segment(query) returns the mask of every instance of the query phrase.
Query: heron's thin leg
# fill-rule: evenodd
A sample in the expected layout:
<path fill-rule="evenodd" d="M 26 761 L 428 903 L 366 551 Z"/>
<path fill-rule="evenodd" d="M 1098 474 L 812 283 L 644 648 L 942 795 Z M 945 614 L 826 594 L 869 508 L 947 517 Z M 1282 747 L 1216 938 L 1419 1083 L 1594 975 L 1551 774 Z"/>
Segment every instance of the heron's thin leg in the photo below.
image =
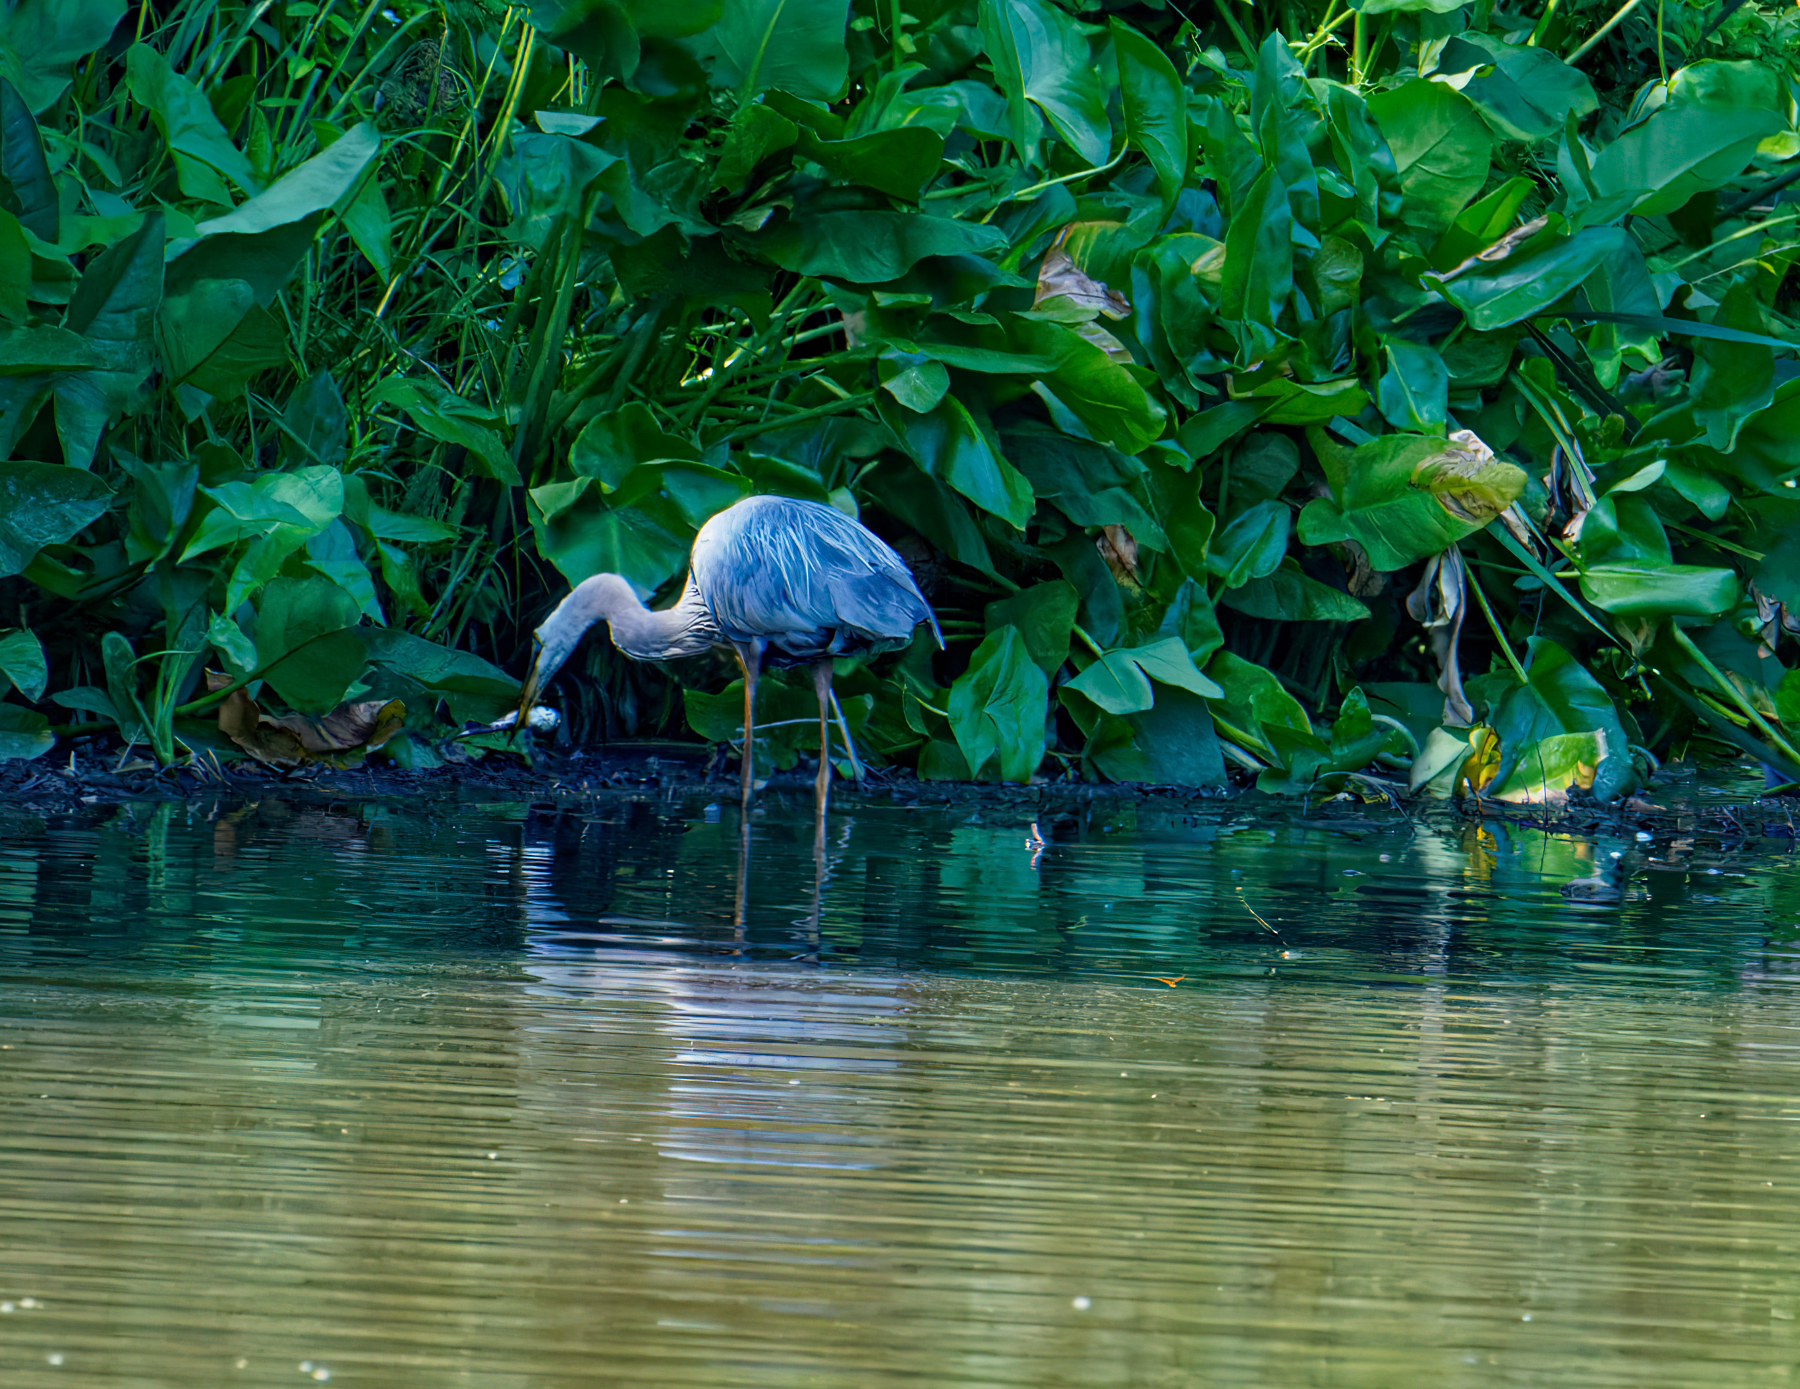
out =
<path fill-rule="evenodd" d="M 833 663 L 828 657 L 815 662 L 813 666 L 813 681 L 820 711 L 820 755 L 816 786 L 816 811 L 821 834 L 827 804 L 832 770 L 829 752 L 829 714 L 835 700 L 831 690 Z"/>
<path fill-rule="evenodd" d="M 744 736 L 742 766 L 742 794 L 743 810 L 747 815 L 753 791 L 754 781 L 754 709 L 755 695 L 765 643 L 754 639 L 748 642 L 733 644 L 745 676 Z"/>
<path fill-rule="evenodd" d="M 820 950 L 820 922 L 826 869 L 825 828 L 824 815 L 820 814 L 816 820 L 814 842 L 814 857 L 815 879 L 810 911 L 807 921 L 807 948 L 802 958 L 818 963 Z"/>
<path fill-rule="evenodd" d="M 748 883 L 751 857 L 750 821 L 747 814 L 740 817 L 739 849 L 733 919 L 734 935 L 734 944 L 739 951 L 743 950 L 747 940 Z"/>
<path fill-rule="evenodd" d="M 852 766 L 854 779 L 860 785 L 864 779 L 864 769 L 854 745 L 839 701 L 833 691 L 831 701 L 847 753 Z"/>

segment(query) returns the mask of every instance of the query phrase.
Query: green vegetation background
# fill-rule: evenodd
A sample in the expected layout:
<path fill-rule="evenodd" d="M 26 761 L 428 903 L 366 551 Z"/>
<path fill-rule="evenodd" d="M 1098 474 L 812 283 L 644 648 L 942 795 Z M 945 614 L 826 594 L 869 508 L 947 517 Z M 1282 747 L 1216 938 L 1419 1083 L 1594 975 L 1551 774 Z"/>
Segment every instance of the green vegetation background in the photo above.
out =
<path fill-rule="evenodd" d="M 0 757 L 41 756 L 60 732 L 114 728 L 167 764 L 193 755 L 431 760 L 446 725 L 507 710 L 533 626 L 569 583 L 605 568 L 667 602 L 698 526 L 751 490 L 815 497 L 859 513 L 908 557 L 942 619 L 949 646 L 839 677 L 851 726 L 867 753 L 935 777 L 1080 776 L 1218 784 L 1235 764 L 1272 790 L 1334 789 L 1363 771 L 1518 799 L 1624 793 L 1667 756 L 1745 753 L 1799 780 L 1800 378 L 1793 318 L 1798 10 L 1750 3 L 1408 0 L 1059 4 L 1051 0 L 543 0 L 529 6 L 0 0 L 0 624 Z M 736 737 L 738 698 L 723 663 L 637 668 L 597 640 L 563 682 L 578 734 Z M 803 690 L 769 684 L 761 756 L 789 765 L 811 739 Z"/>

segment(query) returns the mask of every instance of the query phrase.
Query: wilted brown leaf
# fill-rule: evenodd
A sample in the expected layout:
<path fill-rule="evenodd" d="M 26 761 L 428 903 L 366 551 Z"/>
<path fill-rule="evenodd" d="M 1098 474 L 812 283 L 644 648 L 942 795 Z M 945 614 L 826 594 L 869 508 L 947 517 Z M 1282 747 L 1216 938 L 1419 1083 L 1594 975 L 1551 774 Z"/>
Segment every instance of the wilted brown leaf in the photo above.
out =
<path fill-rule="evenodd" d="M 1034 309 L 1052 298 L 1064 298 L 1079 306 L 1113 319 L 1122 319 L 1131 312 L 1131 305 L 1123 295 L 1087 275 L 1076 263 L 1065 247 L 1075 224 L 1070 224 L 1061 230 L 1041 263 L 1033 304 Z"/>
<path fill-rule="evenodd" d="M 1110 524 L 1103 527 L 1102 534 L 1096 538 L 1096 547 L 1119 584 L 1135 591 L 1140 586 L 1137 543 L 1128 529 L 1122 525 Z"/>
<path fill-rule="evenodd" d="M 1597 498 L 1593 488 L 1594 474 L 1582 458 L 1569 459 L 1559 444 L 1552 451 L 1551 471 L 1542 479 L 1550 497 L 1545 522 L 1546 530 L 1560 525 L 1563 539 L 1572 543 L 1578 541 L 1586 514 L 1595 505 Z"/>
<path fill-rule="evenodd" d="M 1088 321 L 1072 325 L 1080 336 L 1097 346 L 1115 361 L 1128 362 L 1132 360 L 1129 350 L 1113 335 L 1092 319 L 1095 315 L 1120 320 L 1131 312 L 1131 305 L 1125 296 L 1090 276 L 1078 266 L 1065 247 L 1075 223 L 1062 228 L 1041 264 L 1032 307 L 1036 310 L 1054 300 L 1061 300 L 1090 315 Z"/>
<path fill-rule="evenodd" d="M 312 761 L 338 767 L 350 766 L 388 741 L 403 728 L 406 709 L 400 700 L 372 700 L 343 705 L 318 719 L 295 714 L 277 716 L 264 713 L 242 688 L 227 696 L 219 708 L 219 729 L 251 758 L 271 766 L 293 768 Z M 216 690 L 230 684 L 230 677 L 208 672 L 208 689 Z"/>
<path fill-rule="evenodd" d="M 1454 725 L 1471 725 L 1475 715 L 1462 687 L 1457 647 L 1467 607 L 1467 579 L 1460 551 L 1453 545 L 1428 562 L 1422 581 L 1406 601 L 1406 610 L 1428 630 L 1441 671 L 1438 687 L 1445 695 L 1444 722 Z"/>
<path fill-rule="evenodd" d="M 1460 430 L 1450 434 L 1446 451 L 1421 463 L 1413 472 L 1412 484 L 1429 491 L 1448 512 L 1466 522 L 1484 525 L 1516 502 L 1526 486 L 1526 474 L 1515 465 L 1497 459 L 1492 450 L 1470 430 Z"/>

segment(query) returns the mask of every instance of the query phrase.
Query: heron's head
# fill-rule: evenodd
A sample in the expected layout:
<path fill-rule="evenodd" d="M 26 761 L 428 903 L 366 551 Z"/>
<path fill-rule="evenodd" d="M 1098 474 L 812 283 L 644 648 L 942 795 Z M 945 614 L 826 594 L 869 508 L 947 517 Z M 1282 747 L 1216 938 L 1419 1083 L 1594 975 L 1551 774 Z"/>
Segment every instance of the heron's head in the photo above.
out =
<path fill-rule="evenodd" d="M 596 586 L 589 580 L 578 587 L 559 604 L 537 629 L 533 638 L 531 659 L 521 687 L 520 703 L 514 725 L 515 730 L 524 727 L 540 695 L 557 673 L 593 623 L 605 616 Z"/>

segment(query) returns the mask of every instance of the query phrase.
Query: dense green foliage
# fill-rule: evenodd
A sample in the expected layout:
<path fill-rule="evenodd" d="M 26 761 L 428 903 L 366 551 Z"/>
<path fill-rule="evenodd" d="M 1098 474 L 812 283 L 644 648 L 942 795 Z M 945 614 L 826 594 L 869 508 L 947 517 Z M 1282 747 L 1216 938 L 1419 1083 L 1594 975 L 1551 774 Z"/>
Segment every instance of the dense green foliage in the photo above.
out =
<path fill-rule="evenodd" d="M 41 754 L 60 727 L 115 727 L 165 760 L 255 745 L 257 699 L 315 717 L 353 700 L 405 701 L 398 757 L 430 758 L 432 726 L 503 711 L 532 626 L 568 583 L 605 568 L 668 600 L 698 525 L 750 490 L 816 497 L 859 512 L 909 558 L 944 622 L 948 651 L 918 643 L 890 671 L 841 674 L 851 724 L 868 753 L 936 777 L 1080 775 L 1217 784 L 1233 761 L 1270 790 L 1330 786 L 1379 761 L 1425 783 L 1525 798 L 1628 790 L 1657 756 L 1733 746 L 1800 780 L 1800 675 L 1789 670 L 1800 603 L 1800 383 L 1792 316 L 1797 25 L 1792 8 L 1551 4 L 1535 14 L 1445 0 L 1176 5 L 1034 0 L 540 0 L 527 9 L 186 1 L 126 11 L 121 0 L 5 0 L 0 9 L 0 585 L 1 757 Z M 580 732 L 737 734 L 738 694 L 721 664 L 645 670 L 596 643 L 573 704 Z M 768 756 L 785 764 L 807 745 L 806 691 L 768 685 Z"/>

